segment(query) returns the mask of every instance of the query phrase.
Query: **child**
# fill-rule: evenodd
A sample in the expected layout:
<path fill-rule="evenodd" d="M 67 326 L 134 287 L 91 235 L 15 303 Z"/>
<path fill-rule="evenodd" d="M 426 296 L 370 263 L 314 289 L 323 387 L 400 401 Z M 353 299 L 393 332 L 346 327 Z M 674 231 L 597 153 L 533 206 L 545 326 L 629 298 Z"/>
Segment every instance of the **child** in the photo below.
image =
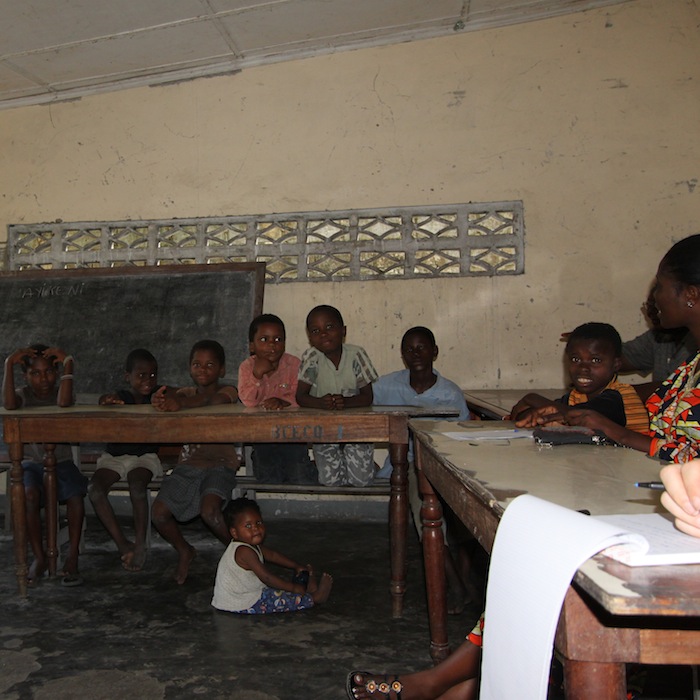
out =
<path fill-rule="evenodd" d="M 110 443 L 106 445 L 104 453 L 98 458 L 95 472 L 87 489 L 95 512 L 116 544 L 120 554 L 123 568 L 133 572 L 140 571 L 145 563 L 146 553 L 145 541 L 149 516 L 147 494 L 148 485 L 153 478 L 162 475 L 162 467 L 157 454 L 158 446 L 153 444 Z M 99 405 L 149 404 L 156 389 L 157 373 L 157 362 L 153 355 L 146 349 L 135 349 L 127 356 L 125 378 L 130 388 L 100 396 Z M 134 520 L 135 543 L 126 539 L 117 521 L 108 497 L 109 490 L 120 478 L 128 481 Z"/>
<path fill-rule="evenodd" d="M 447 407 L 455 409 L 458 414 L 448 420 L 470 420 L 470 414 L 462 391 L 455 383 L 442 377 L 433 367 L 439 351 L 433 332 L 427 328 L 419 326 L 407 330 L 401 341 L 401 356 L 406 368 L 380 377 L 373 385 L 374 405 L 395 406 L 399 405 L 429 407 Z M 460 578 L 449 548 L 445 546 L 445 561 L 448 586 L 448 613 L 457 614 L 462 613 L 467 595 L 464 582 Z M 414 469 L 408 469 L 409 502 L 416 526 L 421 535 L 420 511 L 422 502 Z M 388 455 L 384 464 L 374 478 L 389 478 L 394 470 Z M 408 462 L 413 464 L 413 447 L 412 442 L 409 446 Z"/>
<path fill-rule="evenodd" d="M 37 344 L 30 347 L 16 350 L 5 361 L 3 393 L 5 409 L 12 410 L 24 407 L 53 406 L 67 407 L 73 404 L 73 377 L 74 359 L 60 348 Z M 87 491 L 87 479 L 79 470 L 73 461 L 70 444 L 59 444 L 55 448 L 57 492 L 59 502 L 66 504 L 67 509 L 69 540 L 69 551 L 62 572 L 62 585 L 71 587 L 83 584 L 83 580 L 78 573 L 79 544 L 84 516 L 84 497 Z M 44 500 L 44 451 L 42 445 L 27 443 L 23 462 L 26 509 L 27 533 L 34 557 L 28 576 L 28 584 L 32 585 L 41 580 L 47 569 L 47 556 L 43 546 L 40 510 Z M 21 365 L 26 384 L 18 394 L 15 390 L 14 367 L 17 363 Z M 59 364 L 63 367 L 58 389 L 56 385 Z"/>
<path fill-rule="evenodd" d="M 405 332 L 401 342 L 401 357 L 406 368 L 380 377 L 373 385 L 374 404 L 388 406 L 402 405 L 428 407 L 446 407 L 455 409 L 459 413 L 452 420 L 468 420 L 470 416 L 462 390 L 453 382 L 442 377 L 433 367 L 439 351 L 434 335 L 430 329 L 423 327 L 414 327 Z M 378 471 L 375 478 L 388 478 L 393 470 L 388 456 L 384 467 Z M 412 448 L 408 459 L 412 462 Z"/>
<path fill-rule="evenodd" d="M 586 323 L 576 328 L 569 336 L 565 350 L 569 374 L 573 386 L 572 390 L 555 402 L 536 394 L 527 394 L 512 408 L 511 417 L 521 427 L 530 427 L 549 422 L 573 423 L 570 413 L 577 408 L 584 408 L 601 414 L 616 423 L 637 432 L 647 434 L 649 426 L 648 414 L 633 386 L 618 382 L 616 376 L 622 362 L 622 345 L 620 335 L 611 325 L 604 323 Z"/>
<path fill-rule="evenodd" d="M 249 329 L 249 348 L 251 356 L 239 365 L 238 386 L 240 401 L 247 406 L 259 406 L 267 410 L 280 410 L 289 406 L 296 406 L 297 379 L 300 363 L 298 358 L 285 352 L 285 326 L 280 318 L 272 314 L 263 314 L 252 320 Z M 309 457 L 307 444 L 258 443 L 253 446 L 252 459 L 253 474 L 260 483 L 292 483 L 307 484 L 318 483 L 316 471 Z"/>
<path fill-rule="evenodd" d="M 152 508 L 152 520 L 159 532 L 178 552 L 178 562 L 174 577 L 178 584 L 185 583 L 190 565 L 196 554 L 195 550 L 184 538 L 177 523 L 193 519 L 199 515 L 222 543 L 227 545 L 231 539 L 221 511 L 230 499 L 236 483 L 235 474 L 240 462 L 234 444 L 183 444 L 177 465 L 171 474 L 165 476 Z M 220 381 L 225 375 L 225 351 L 217 341 L 203 340 L 194 344 L 190 354 L 190 374 L 196 386 L 177 389 L 162 387 L 152 395 L 151 403 L 156 410 L 169 412 L 188 408 L 236 402 L 238 396 L 235 386 L 222 385 Z"/>
<path fill-rule="evenodd" d="M 300 582 L 302 572 L 313 575 L 310 565 L 302 566 L 281 554 L 263 546 L 266 530 L 258 503 L 246 498 L 240 498 L 231 502 L 226 511 L 226 518 L 230 531 L 231 541 L 218 565 L 212 602 L 213 607 L 225 611 L 252 614 L 276 613 L 302 610 L 327 601 L 332 587 L 332 576 L 323 573 L 317 583 L 313 577 L 308 579 L 308 584 Z M 291 582 L 277 576 L 266 567 L 267 562 L 295 571 L 295 577 Z"/>
<path fill-rule="evenodd" d="M 377 379 L 377 374 L 365 350 L 358 346 L 344 344 L 346 330 L 341 313 L 332 306 L 322 305 L 310 310 L 306 321 L 307 333 L 311 347 L 302 355 L 296 399 L 299 406 L 329 410 L 370 406 L 373 398 L 372 382 Z M 374 471 L 373 445 L 362 443 L 326 444 L 313 444 L 313 450 L 320 483 L 324 485 L 344 485 L 365 486 L 372 480 Z"/>

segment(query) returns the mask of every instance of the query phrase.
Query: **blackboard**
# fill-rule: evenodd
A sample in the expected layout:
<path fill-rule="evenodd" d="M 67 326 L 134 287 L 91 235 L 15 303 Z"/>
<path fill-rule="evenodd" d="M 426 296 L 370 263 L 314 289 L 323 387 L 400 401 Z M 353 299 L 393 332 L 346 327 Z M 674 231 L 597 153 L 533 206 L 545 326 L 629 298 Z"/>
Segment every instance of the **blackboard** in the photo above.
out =
<path fill-rule="evenodd" d="M 227 264 L 11 272 L 0 274 L 0 354 L 3 359 L 16 349 L 38 343 L 60 347 L 75 357 L 74 384 L 76 394 L 102 394 L 124 387 L 124 361 L 132 349 L 143 347 L 154 353 L 159 365 L 159 383 L 180 386 L 191 384 L 188 363 L 190 348 L 196 341 L 207 338 L 219 341 L 225 348 L 228 381 L 236 384 L 238 366 L 248 355 L 248 325 L 262 311 L 265 263 Z M 22 379 L 16 374 L 17 387 Z"/>

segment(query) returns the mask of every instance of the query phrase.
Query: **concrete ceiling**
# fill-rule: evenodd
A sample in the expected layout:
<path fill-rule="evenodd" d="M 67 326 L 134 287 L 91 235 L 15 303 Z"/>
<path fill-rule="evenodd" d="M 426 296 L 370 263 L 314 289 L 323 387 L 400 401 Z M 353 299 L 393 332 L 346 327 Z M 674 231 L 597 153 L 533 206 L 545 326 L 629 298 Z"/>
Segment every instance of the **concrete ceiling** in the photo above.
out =
<path fill-rule="evenodd" d="M 228 73 L 258 65 L 358 48 L 450 35 L 460 32 L 518 23 L 625 1 L 621 0 L 0 0 L 0 108 L 73 99 L 92 93 Z"/>

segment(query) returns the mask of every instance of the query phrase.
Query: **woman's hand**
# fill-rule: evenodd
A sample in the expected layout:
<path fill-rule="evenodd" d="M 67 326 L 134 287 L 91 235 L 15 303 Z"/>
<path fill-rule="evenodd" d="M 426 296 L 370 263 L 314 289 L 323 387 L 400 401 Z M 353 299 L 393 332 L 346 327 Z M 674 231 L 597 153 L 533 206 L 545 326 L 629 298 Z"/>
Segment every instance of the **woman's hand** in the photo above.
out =
<path fill-rule="evenodd" d="M 675 518 L 676 527 L 683 532 L 696 537 L 700 537 L 700 459 L 695 459 L 683 464 L 669 464 L 661 469 L 660 476 L 666 489 L 661 497 L 661 501 L 664 506 Z"/>

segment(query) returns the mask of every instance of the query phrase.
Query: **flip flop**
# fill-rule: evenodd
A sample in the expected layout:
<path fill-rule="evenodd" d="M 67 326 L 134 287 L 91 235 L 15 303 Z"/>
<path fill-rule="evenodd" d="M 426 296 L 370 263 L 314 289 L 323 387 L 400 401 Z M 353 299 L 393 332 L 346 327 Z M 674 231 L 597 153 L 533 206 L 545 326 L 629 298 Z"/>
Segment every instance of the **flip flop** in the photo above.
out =
<path fill-rule="evenodd" d="M 73 587 L 82 586 L 84 583 L 84 579 L 78 574 L 65 574 L 61 580 L 61 585 L 65 587 Z"/>
<path fill-rule="evenodd" d="M 350 700 L 355 700 L 355 696 L 352 691 L 355 688 L 363 687 L 370 695 L 382 696 L 390 700 L 390 694 L 393 693 L 396 700 L 401 700 L 401 693 L 404 687 L 396 675 L 393 681 L 389 681 L 386 675 L 383 676 L 384 680 L 379 682 L 374 679 L 380 675 L 364 671 L 359 671 L 355 670 L 348 674 L 346 681 L 346 692 Z M 364 677 L 371 676 L 373 679 L 363 684 L 356 684 L 354 677 L 359 674 Z"/>

